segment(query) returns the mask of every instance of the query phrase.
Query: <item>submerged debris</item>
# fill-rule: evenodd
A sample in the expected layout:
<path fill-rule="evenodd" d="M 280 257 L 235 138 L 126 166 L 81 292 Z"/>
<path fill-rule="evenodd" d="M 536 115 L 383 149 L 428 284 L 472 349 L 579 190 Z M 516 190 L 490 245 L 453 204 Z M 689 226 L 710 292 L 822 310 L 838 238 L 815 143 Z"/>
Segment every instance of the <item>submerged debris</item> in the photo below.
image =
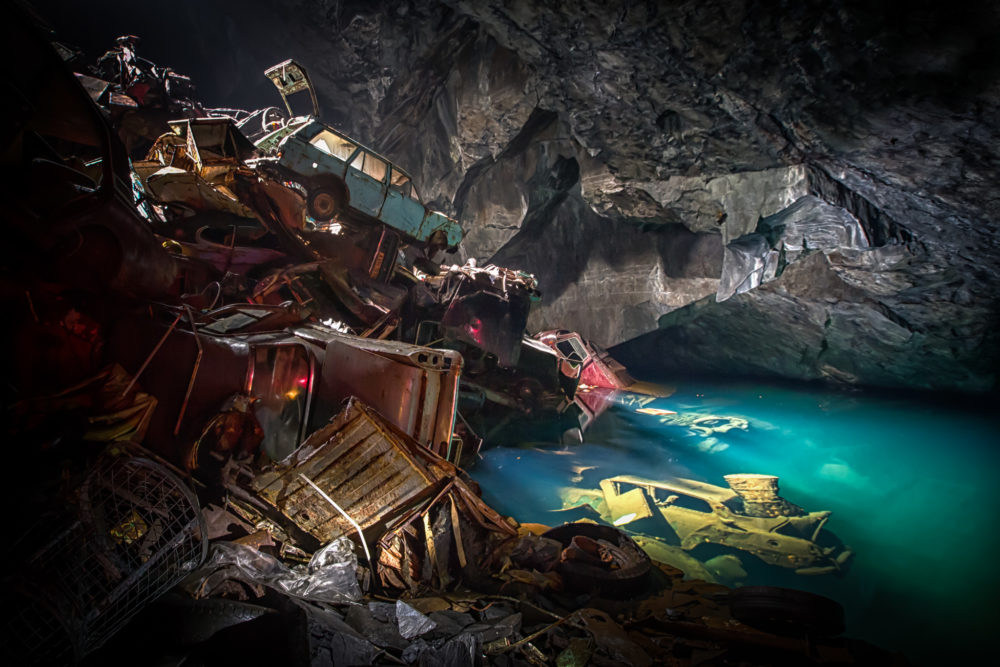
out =
<path fill-rule="evenodd" d="M 651 480 L 633 476 L 617 476 L 600 480 L 600 491 L 573 489 L 575 498 L 566 497 L 572 507 L 583 501 L 611 525 L 629 527 L 644 535 L 645 541 L 653 540 L 655 535 L 670 536 L 675 542 L 660 546 L 661 560 L 673 563 L 697 576 L 705 576 L 700 565 L 692 565 L 690 559 L 666 555 L 677 547 L 687 552 L 711 543 L 750 554 L 769 565 L 791 569 L 801 575 L 820 575 L 846 572 L 854 552 L 824 529 L 832 512 L 807 512 L 777 495 L 777 476 L 751 474 L 735 474 L 725 476 L 730 489 L 679 477 L 662 480 Z M 719 579 L 733 581 L 742 567 L 741 561 L 716 560 L 709 570 L 720 569 Z"/>

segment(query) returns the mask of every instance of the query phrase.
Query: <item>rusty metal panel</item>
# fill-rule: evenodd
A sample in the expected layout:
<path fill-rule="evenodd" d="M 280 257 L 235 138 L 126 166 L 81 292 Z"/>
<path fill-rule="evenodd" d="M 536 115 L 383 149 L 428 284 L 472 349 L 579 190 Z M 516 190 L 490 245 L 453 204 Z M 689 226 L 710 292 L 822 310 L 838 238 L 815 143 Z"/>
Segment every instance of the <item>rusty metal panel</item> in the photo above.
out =
<path fill-rule="evenodd" d="M 164 167 L 146 177 L 145 189 L 156 201 L 170 203 L 174 202 L 183 203 L 198 211 L 225 211 L 244 218 L 253 218 L 253 211 L 241 202 L 224 187 L 214 185 L 195 173 L 174 167 Z"/>
<path fill-rule="evenodd" d="M 314 329 L 298 328 L 294 334 L 308 340 L 325 344 L 326 350 L 319 381 L 319 395 L 328 403 L 335 404 L 351 396 L 359 398 L 377 410 L 393 424 L 442 457 L 447 453 L 454 425 L 462 357 L 455 351 L 428 348 L 400 342 L 365 339 L 324 330 L 320 337 Z"/>
<path fill-rule="evenodd" d="M 422 369 L 399 363 L 376 354 L 337 342 L 332 342 L 328 348 L 322 372 L 322 381 L 325 388 L 330 382 L 334 385 L 329 388 L 338 393 L 337 398 L 342 399 L 348 396 L 356 396 L 376 407 L 386 418 L 409 434 L 416 436 L 418 432 L 418 418 L 421 414 L 420 403 L 423 381 Z"/>
<path fill-rule="evenodd" d="M 435 486 L 439 476 L 421 455 L 419 445 L 391 427 L 379 414 L 358 400 L 352 400 L 332 422 L 309 437 L 303 445 L 290 456 L 256 477 L 252 485 L 260 496 L 298 526 L 325 544 L 342 535 L 353 535 L 354 531 L 349 522 L 301 478 L 302 474 L 314 483 L 335 501 L 365 530 L 378 525 L 409 508 L 414 501 L 427 495 Z"/>

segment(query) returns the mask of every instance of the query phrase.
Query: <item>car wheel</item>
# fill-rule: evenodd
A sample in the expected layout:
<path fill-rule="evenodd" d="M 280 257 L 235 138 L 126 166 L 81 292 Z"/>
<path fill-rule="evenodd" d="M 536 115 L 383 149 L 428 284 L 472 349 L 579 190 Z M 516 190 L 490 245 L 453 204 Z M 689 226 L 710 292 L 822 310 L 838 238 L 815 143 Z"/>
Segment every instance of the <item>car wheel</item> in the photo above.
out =
<path fill-rule="evenodd" d="M 330 188 L 314 188 L 310 190 L 307 202 L 308 213 L 311 217 L 320 222 L 326 222 L 333 219 L 339 212 L 341 208 L 341 198 L 338 192 Z"/>

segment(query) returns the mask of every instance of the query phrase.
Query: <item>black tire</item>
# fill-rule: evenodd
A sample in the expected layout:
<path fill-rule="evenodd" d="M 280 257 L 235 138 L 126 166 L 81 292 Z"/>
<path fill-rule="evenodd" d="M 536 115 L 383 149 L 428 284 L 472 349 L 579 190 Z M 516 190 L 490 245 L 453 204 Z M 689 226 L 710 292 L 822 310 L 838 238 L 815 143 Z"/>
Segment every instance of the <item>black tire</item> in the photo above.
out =
<path fill-rule="evenodd" d="M 734 618 L 748 625 L 777 634 L 789 636 L 803 636 L 830 637 L 844 632 L 844 611 L 841 605 L 835 601 L 820 595 L 793 589 L 765 586 L 749 586 L 735 589 L 729 596 L 730 609 Z"/>
<path fill-rule="evenodd" d="M 310 216 L 318 222 L 327 222 L 335 218 L 341 210 L 343 205 L 343 196 L 339 191 L 333 188 L 326 187 L 310 188 L 307 201 L 307 209 Z"/>

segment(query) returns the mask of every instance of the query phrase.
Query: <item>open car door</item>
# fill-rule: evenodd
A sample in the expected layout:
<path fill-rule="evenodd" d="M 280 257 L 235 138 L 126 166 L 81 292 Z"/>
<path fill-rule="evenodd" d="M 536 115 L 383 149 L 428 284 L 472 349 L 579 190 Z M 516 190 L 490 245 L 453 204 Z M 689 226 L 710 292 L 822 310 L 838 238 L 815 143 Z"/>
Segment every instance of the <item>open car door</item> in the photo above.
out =
<path fill-rule="evenodd" d="M 308 90 L 311 100 L 312 108 L 310 115 L 317 116 L 319 112 L 317 98 L 308 76 L 304 68 L 294 60 L 289 59 L 266 70 L 265 74 L 276 86 L 285 104 L 290 116 L 295 116 L 289 100 L 292 95 Z"/>

